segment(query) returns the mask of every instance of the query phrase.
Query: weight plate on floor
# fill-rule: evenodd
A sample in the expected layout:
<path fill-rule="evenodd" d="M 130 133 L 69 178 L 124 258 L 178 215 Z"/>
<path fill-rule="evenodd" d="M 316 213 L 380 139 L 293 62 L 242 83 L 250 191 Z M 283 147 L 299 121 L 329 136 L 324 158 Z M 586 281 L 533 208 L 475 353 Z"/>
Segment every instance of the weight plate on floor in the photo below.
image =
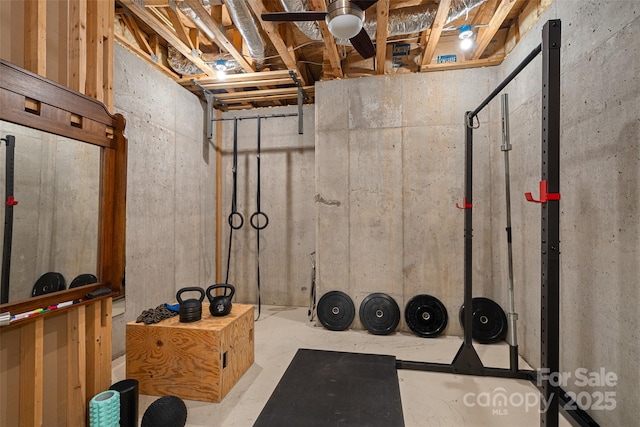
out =
<path fill-rule="evenodd" d="M 334 331 L 341 331 L 349 328 L 353 321 L 355 316 L 355 307 L 353 302 L 349 296 L 343 292 L 339 291 L 330 291 L 322 296 L 317 304 L 317 313 L 318 319 L 326 329 Z"/>
<path fill-rule="evenodd" d="M 448 314 L 446 308 L 439 299 L 433 296 L 425 294 L 417 295 L 410 299 L 405 308 L 405 319 L 410 329 L 417 335 L 423 337 L 435 337 L 441 334 L 448 324 Z"/>
<path fill-rule="evenodd" d="M 362 302 L 359 309 L 359 318 L 363 325 L 370 333 L 378 335 L 386 335 L 394 331 L 398 325 L 400 318 L 400 311 L 399 307 L 393 298 L 386 294 L 382 293 L 373 293 L 366 297 Z"/>
<path fill-rule="evenodd" d="M 482 344 L 489 344 L 498 342 L 504 340 L 507 334 L 508 325 L 506 315 L 502 309 L 497 303 L 490 299 L 481 297 L 477 297 L 472 300 L 473 313 L 472 330 L 472 338 Z M 463 330 L 464 328 L 464 304 L 460 309 L 459 317 Z"/>
<path fill-rule="evenodd" d="M 32 295 L 33 297 L 47 294 L 60 291 L 66 289 L 66 281 L 62 275 L 62 274 L 55 272 L 47 272 L 41 276 L 35 283 L 32 289 Z"/>

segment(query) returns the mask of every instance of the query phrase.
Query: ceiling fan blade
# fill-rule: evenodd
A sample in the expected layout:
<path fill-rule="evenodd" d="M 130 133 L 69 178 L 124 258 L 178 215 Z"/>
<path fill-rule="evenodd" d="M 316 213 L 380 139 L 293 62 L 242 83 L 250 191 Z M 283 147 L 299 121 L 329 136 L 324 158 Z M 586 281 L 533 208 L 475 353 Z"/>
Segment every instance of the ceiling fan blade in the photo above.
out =
<path fill-rule="evenodd" d="M 324 11 L 302 11 L 298 12 L 281 12 L 265 13 L 261 15 L 263 21 L 287 22 L 298 21 L 314 21 L 321 20 L 325 19 L 327 13 Z"/>
<path fill-rule="evenodd" d="M 379 0 L 351 0 L 351 3 L 355 5 L 364 11 L 368 8 L 375 4 Z"/>
<path fill-rule="evenodd" d="M 370 38 L 364 28 L 363 28 L 357 35 L 350 39 L 350 41 L 353 46 L 364 59 L 366 59 L 375 56 L 376 52 L 375 48 Z"/>

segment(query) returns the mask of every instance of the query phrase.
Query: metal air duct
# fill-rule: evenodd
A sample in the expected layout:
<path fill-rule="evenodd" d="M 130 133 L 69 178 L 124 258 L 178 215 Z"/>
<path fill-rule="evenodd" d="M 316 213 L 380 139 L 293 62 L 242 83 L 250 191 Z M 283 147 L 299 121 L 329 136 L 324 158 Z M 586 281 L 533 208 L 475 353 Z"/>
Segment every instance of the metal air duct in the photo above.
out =
<path fill-rule="evenodd" d="M 434 20 L 437 9 L 434 5 L 425 5 L 392 10 L 389 14 L 388 21 L 389 37 L 404 35 L 420 32 L 429 28 Z M 453 0 L 451 11 L 446 23 L 450 23 L 468 13 L 473 9 L 487 0 Z M 309 38 L 316 41 L 323 39 L 317 22 L 312 21 L 310 22 L 295 22 L 296 26 Z M 309 0 L 280 0 L 286 12 L 292 12 L 309 10 Z M 364 21 L 364 27 L 370 38 L 375 39 L 377 27 L 376 17 L 372 15 Z M 350 44 L 348 40 L 336 40 L 336 44 L 346 45 Z"/>

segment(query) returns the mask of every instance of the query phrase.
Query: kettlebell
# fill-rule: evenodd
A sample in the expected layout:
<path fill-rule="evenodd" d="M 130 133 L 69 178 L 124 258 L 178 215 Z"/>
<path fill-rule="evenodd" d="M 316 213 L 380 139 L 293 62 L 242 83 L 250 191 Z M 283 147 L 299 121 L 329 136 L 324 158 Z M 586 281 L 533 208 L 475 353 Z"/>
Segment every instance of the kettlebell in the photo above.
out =
<path fill-rule="evenodd" d="M 210 306 L 209 309 L 212 316 L 224 316 L 229 314 L 232 308 L 232 298 L 235 293 L 235 287 L 230 284 L 214 284 L 207 288 L 206 294 L 210 302 Z M 216 289 L 221 289 L 219 288 L 225 289 L 224 294 L 217 296 L 213 296 L 210 292 Z M 230 295 L 226 295 L 226 289 L 230 289 Z"/>
<path fill-rule="evenodd" d="M 179 290 L 176 295 L 177 300 L 180 306 L 179 309 L 179 321 L 182 323 L 187 323 L 199 321 L 202 316 L 202 303 L 206 292 L 201 287 L 186 287 Z M 183 301 L 180 296 L 185 292 L 189 292 L 191 291 L 200 293 L 200 297 L 198 300 L 194 298 Z"/>

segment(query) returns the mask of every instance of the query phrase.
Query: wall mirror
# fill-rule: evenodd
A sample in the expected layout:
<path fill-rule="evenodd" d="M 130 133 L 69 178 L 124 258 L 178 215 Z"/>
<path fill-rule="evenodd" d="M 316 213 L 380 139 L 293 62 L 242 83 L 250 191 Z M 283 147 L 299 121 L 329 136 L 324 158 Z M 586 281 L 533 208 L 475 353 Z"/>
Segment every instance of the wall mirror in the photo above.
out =
<path fill-rule="evenodd" d="M 109 287 L 114 297 L 123 295 L 125 223 L 126 163 L 126 140 L 123 133 L 125 122 L 121 115 L 109 113 L 103 104 L 0 59 L 0 138 L 4 139 L 0 148 L 0 196 L 4 201 L 0 210 L 0 218 L 4 218 L 4 228 L 0 226 L 3 260 L 1 268 L 3 301 L 0 310 L 18 312 L 82 297 L 97 287 Z M 61 279 L 65 282 L 52 293 L 52 285 Z M 7 141 L 10 135 L 13 145 L 11 150 Z"/>
<path fill-rule="evenodd" d="M 0 242 L 3 242 L 2 257 L 10 260 L 6 272 L 3 261 L 0 272 L 8 286 L 8 302 L 15 302 L 47 291 L 47 277 L 61 278 L 64 289 L 94 282 L 93 277 L 97 277 L 98 232 L 100 181 L 100 147 L 0 120 L 0 138 L 14 137 L 13 151 L 5 141 L 0 148 L 0 194 L 13 196 L 15 205 L 4 203 L 0 210 L 0 217 L 9 218 L 0 229 Z M 13 184 L 10 192 L 7 187 L 7 171 L 13 172 Z M 4 239 L 4 232 L 11 233 L 11 239 Z M 13 215 L 6 215 L 9 209 L 13 209 Z"/>

